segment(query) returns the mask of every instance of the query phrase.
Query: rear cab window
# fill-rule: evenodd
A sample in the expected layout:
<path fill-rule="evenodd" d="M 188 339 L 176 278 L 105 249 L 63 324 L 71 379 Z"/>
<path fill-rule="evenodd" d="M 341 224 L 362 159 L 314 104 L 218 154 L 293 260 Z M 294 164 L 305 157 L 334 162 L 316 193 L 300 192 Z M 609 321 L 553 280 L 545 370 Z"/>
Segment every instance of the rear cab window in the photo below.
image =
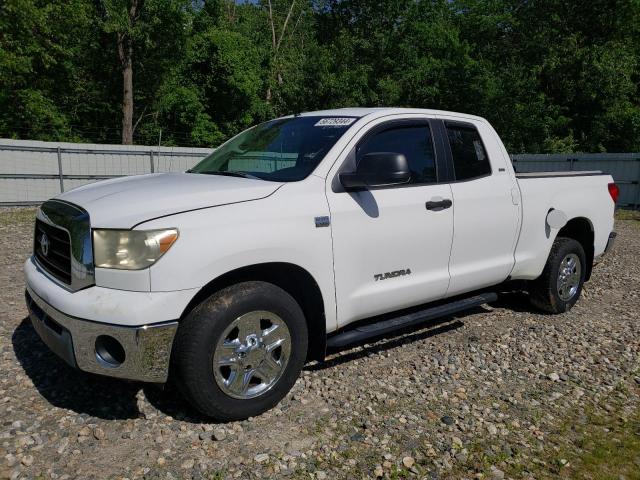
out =
<path fill-rule="evenodd" d="M 447 121 L 445 124 L 446 133 L 453 163 L 455 179 L 457 181 L 462 181 L 491 175 L 492 171 L 491 166 L 486 149 L 478 131 L 474 125 L 468 123 L 452 122 Z"/>

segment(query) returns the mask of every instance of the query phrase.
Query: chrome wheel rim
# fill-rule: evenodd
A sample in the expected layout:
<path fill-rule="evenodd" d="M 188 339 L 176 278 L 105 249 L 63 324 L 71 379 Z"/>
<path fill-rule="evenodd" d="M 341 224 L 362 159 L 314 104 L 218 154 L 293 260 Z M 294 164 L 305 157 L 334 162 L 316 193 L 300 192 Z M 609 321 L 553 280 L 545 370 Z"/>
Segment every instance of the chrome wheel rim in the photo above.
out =
<path fill-rule="evenodd" d="M 291 352 L 291 336 L 286 323 L 276 314 L 266 311 L 253 311 L 240 316 L 229 325 L 217 343 L 213 358 L 213 368 L 215 380 L 222 391 L 229 396 L 238 399 L 250 399 L 264 394 L 274 386 L 285 371 Z"/>
<path fill-rule="evenodd" d="M 570 301 L 577 293 L 579 288 L 581 275 L 581 265 L 579 257 L 576 254 L 572 253 L 565 256 L 560 265 L 558 273 L 557 290 L 559 297 L 564 301 Z"/>

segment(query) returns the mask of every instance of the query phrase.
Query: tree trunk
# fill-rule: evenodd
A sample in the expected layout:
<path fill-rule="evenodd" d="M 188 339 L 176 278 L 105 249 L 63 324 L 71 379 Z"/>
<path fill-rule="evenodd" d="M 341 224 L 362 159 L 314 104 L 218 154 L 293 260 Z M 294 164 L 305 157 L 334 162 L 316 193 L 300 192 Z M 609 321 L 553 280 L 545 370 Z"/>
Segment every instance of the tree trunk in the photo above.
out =
<path fill-rule="evenodd" d="M 140 11 L 142 8 L 144 0 L 130 0 L 128 11 L 128 20 L 129 28 L 117 33 L 117 45 L 123 79 L 122 118 L 122 144 L 129 145 L 133 144 L 133 133 L 134 129 L 133 120 L 134 107 L 133 90 L 133 65 L 132 61 L 133 53 L 133 39 L 131 35 L 131 29 L 137 22 Z"/>
<path fill-rule="evenodd" d="M 292 14 L 296 1 L 297 0 L 292 0 L 282 27 L 279 37 L 276 34 L 276 28 L 271 0 L 267 0 L 268 14 L 268 20 L 272 35 L 272 42 L 271 67 L 271 75 L 269 81 L 275 75 L 278 86 L 283 85 L 283 79 L 281 73 L 278 71 L 277 60 L 279 50 L 287 29 L 288 24 Z M 273 95 L 271 86 L 268 86 L 265 99 L 266 98 L 267 103 L 271 101 Z"/>
<path fill-rule="evenodd" d="M 129 145 L 133 144 L 133 113 L 134 109 L 133 90 L 133 83 L 132 46 L 130 38 L 125 34 L 118 34 L 118 49 L 121 65 L 123 80 L 122 115 L 122 144 Z"/>

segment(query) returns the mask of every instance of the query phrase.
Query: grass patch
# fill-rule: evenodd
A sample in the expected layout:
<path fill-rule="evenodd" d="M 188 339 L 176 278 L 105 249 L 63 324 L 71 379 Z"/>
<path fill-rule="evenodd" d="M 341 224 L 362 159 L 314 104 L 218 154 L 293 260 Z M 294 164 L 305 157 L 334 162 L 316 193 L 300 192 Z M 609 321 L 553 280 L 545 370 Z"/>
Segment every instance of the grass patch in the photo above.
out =
<path fill-rule="evenodd" d="M 629 220 L 640 221 L 640 211 L 636 210 L 624 209 L 617 209 L 615 213 L 615 220 Z"/>
<path fill-rule="evenodd" d="M 13 208 L 0 209 L 0 227 L 5 227 L 29 224 L 33 223 L 35 220 L 36 207 L 17 207 Z"/>
<path fill-rule="evenodd" d="M 218 471 L 208 473 L 207 475 L 208 480 L 223 480 L 227 478 L 224 471 L 222 471 L 218 470 Z"/>
<path fill-rule="evenodd" d="M 633 418 L 627 419 L 621 417 L 611 418 L 607 415 L 598 415 L 590 416 L 590 422 L 584 429 L 581 436 L 575 446 L 566 450 L 566 457 L 569 462 L 568 466 L 561 468 L 560 472 L 562 477 L 567 478 L 602 480 L 609 479 L 618 480 L 623 478 L 627 480 L 640 480 L 640 411 L 636 410 Z M 582 452 L 573 461 L 569 460 L 575 454 L 578 448 Z"/>
<path fill-rule="evenodd" d="M 540 428 L 544 433 L 544 441 L 539 441 L 533 434 L 522 431 L 525 435 L 516 442 L 509 442 L 514 448 L 512 453 L 506 454 L 488 444 L 483 437 L 466 446 L 469 452 L 469 460 L 463 464 L 456 464 L 453 471 L 443 475 L 447 478 L 473 477 L 478 472 L 491 479 L 491 467 L 495 466 L 504 472 L 506 478 L 600 480 L 640 480 L 640 389 L 632 377 L 615 387 L 611 393 L 597 404 L 589 404 L 583 408 L 556 415 L 557 423 L 540 421 Z M 535 417 L 537 412 L 528 412 L 529 416 Z M 500 440 L 496 439 L 497 446 L 501 445 Z M 631 377 L 638 376 L 636 371 Z"/>
<path fill-rule="evenodd" d="M 622 393 L 629 399 L 638 399 L 640 391 L 635 385 L 621 383 L 604 402 L 609 404 L 606 410 L 600 405 L 591 405 L 582 412 L 570 412 L 556 430 L 546 436 L 544 452 L 534 455 L 535 459 L 520 466 L 518 474 L 524 470 L 535 478 L 551 478 L 597 480 L 640 480 L 640 404 L 635 403 L 631 412 L 618 402 L 618 394 Z"/>

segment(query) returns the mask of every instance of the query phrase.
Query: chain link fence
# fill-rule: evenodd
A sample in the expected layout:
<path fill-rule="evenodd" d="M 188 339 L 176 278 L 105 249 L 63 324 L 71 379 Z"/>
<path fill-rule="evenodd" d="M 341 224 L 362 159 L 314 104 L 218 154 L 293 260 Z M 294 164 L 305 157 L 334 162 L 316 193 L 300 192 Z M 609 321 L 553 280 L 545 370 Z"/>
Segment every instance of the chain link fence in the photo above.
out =
<path fill-rule="evenodd" d="M 0 139 L 0 205 L 35 205 L 71 188 L 104 179 L 158 172 L 178 172 L 187 170 L 210 153 L 213 149 L 60 143 Z M 632 208 L 640 208 L 640 153 L 607 153 L 603 154 L 558 154 L 550 155 L 524 154 L 511 156 L 516 172 L 601 170 L 612 175 L 621 190 L 619 205 Z"/>

